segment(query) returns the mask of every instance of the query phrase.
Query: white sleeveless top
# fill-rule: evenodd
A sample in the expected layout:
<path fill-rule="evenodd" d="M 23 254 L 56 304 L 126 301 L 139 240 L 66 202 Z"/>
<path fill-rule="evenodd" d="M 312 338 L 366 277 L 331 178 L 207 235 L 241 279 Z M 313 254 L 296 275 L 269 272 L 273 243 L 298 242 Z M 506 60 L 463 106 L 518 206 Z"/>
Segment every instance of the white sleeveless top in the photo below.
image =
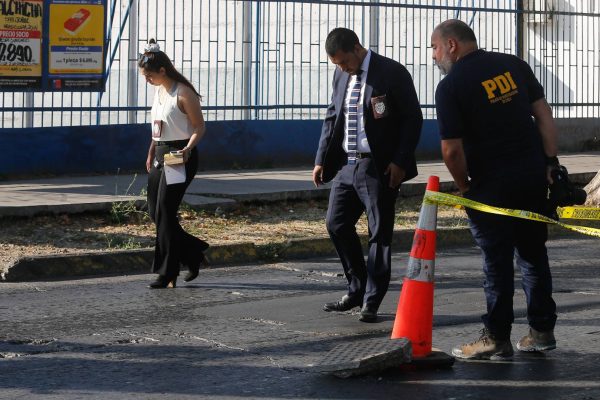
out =
<path fill-rule="evenodd" d="M 153 105 L 151 111 L 152 124 L 158 120 L 163 120 L 162 128 L 160 137 L 152 137 L 156 141 L 166 141 L 185 140 L 190 138 L 193 132 L 193 128 L 189 119 L 186 114 L 181 111 L 177 103 L 179 88 L 179 83 L 174 83 L 175 87 L 171 89 L 171 93 L 168 93 L 159 86 L 155 91 Z M 165 96 L 163 97 L 164 103 L 161 103 L 161 98 L 160 94 L 161 90 Z"/>

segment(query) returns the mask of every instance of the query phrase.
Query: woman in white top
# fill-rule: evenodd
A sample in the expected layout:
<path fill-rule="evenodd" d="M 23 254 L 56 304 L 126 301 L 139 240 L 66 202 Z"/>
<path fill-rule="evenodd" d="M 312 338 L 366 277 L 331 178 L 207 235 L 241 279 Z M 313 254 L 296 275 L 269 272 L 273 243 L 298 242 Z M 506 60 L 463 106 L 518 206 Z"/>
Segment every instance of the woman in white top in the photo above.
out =
<path fill-rule="evenodd" d="M 152 38 L 137 61 L 140 71 L 148 83 L 156 87 L 152 109 L 152 138 L 146 162 L 148 174 L 148 208 L 150 216 L 156 225 L 157 231 L 152 271 L 159 274 L 156 280 L 148 286 L 153 289 L 175 287 L 181 265 L 189 270 L 184 280 L 188 282 L 196 278 L 201 264 L 204 260 L 204 250 L 209 247 L 207 243 L 185 232 L 178 222 L 177 212 L 185 191 L 197 172 L 198 160 L 196 145 L 205 133 L 205 126 L 200 103 L 200 96 L 191 83 L 175 69 L 169 57 L 162 51 Z M 178 152 L 185 166 L 185 181 L 181 183 L 167 183 L 164 170 L 164 155 L 173 152 Z"/>

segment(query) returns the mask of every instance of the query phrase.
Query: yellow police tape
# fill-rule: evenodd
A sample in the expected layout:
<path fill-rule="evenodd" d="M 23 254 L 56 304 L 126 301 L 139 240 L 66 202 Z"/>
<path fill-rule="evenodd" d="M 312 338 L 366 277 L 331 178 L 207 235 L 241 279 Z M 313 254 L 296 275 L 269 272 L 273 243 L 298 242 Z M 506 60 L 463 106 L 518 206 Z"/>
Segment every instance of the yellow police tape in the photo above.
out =
<path fill-rule="evenodd" d="M 600 237 L 600 229 L 588 227 L 565 224 L 540 214 L 529 211 L 503 208 L 488 205 L 461 197 L 439 192 L 426 191 L 424 201 L 441 205 L 454 206 L 458 205 L 484 212 L 489 213 L 542 222 L 558 225 L 570 230 L 591 236 Z M 586 216 L 586 219 L 594 219 L 593 216 L 600 215 L 600 209 L 581 207 L 583 208 L 567 207 L 568 208 L 558 209 L 560 218 L 570 218 L 585 219 L 580 216 Z M 562 215 L 570 215 L 565 217 Z"/>
<path fill-rule="evenodd" d="M 600 220 L 600 208 L 584 207 L 558 207 L 557 211 L 560 218 L 569 219 L 595 220 Z"/>

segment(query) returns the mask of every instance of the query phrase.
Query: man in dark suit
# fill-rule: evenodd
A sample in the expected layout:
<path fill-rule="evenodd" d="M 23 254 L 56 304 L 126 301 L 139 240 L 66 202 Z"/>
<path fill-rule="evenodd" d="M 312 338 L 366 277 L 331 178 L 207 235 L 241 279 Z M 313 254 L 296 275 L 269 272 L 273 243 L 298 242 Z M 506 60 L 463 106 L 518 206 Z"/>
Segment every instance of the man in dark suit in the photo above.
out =
<path fill-rule="evenodd" d="M 391 244 L 395 213 L 395 203 L 401 183 L 417 175 L 414 152 L 419 139 L 422 123 L 422 114 L 411 76 L 401 64 L 364 48 L 353 31 L 345 28 L 336 28 L 329 33 L 325 45 L 330 61 L 337 66 L 333 79 L 332 101 L 327 110 L 315 162 L 313 181 L 317 186 L 334 178 L 331 190 L 326 222 L 328 231 L 340 257 L 348 283 L 348 293 L 339 301 L 325 304 L 324 311 L 346 311 L 362 305 L 360 321 L 375 323 L 379 306 L 388 288 L 391 274 Z M 363 211 L 367 214 L 369 233 L 369 252 L 366 264 L 355 225 Z"/>

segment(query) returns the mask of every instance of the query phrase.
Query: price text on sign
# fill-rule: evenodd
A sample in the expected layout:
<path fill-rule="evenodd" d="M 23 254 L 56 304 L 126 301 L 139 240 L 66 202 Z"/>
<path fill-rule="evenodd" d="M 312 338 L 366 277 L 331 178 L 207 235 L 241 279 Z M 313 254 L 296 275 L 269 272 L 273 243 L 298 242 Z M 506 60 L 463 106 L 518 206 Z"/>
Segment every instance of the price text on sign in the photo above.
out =
<path fill-rule="evenodd" d="M 7 61 L 11 63 L 15 61 L 23 63 L 23 62 L 30 63 L 32 60 L 33 56 L 31 47 L 26 45 L 18 45 L 11 43 L 7 45 L 6 43 L 0 43 L 0 61 L 2 62 Z"/>
<path fill-rule="evenodd" d="M 5 40 L 0 40 L 0 65 L 31 65 L 40 63 L 40 41 L 37 39 L 30 39 L 15 41 L 3 39 Z"/>
<path fill-rule="evenodd" d="M 40 88 L 40 79 L 42 75 L 42 37 L 44 10 L 44 0 L 0 0 L 0 75 L 3 85 L 0 90 L 35 89 Z"/>

